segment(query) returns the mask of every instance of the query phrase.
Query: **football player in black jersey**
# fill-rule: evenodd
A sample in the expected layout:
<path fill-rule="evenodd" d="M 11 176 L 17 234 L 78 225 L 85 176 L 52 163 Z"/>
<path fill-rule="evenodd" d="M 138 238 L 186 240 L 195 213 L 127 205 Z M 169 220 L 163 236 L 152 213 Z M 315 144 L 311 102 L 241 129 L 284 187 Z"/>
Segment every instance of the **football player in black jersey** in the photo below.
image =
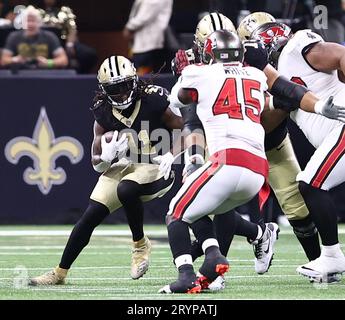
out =
<path fill-rule="evenodd" d="M 307 256 L 311 260 L 317 258 L 320 254 L 320 248 L 317 230 L 311 218 L 300 193 L 295 178 L 300 169 L 292 148 L 286 126 L 286 111 L 277 109 L 271 112 L 267 111 L 262 114 L 262 123 L 266 131 L 265 147 L 270 165 L 270 184 L 276 195 L 283 211 L 287 216 L 294 231 Z M 314 111 L 315 97 L 311 93 L 299 86 L 293 84 L 280 76 L 277 72 L 268 62 L 268 56 L 264 46 L 257 42 L 248 41 L 244 43 L 246 50 L 244 59 L 246 64 L 256 67 L 266 74 L 270 91 L 273 96 L 273 105 L 277 105 L 281 109 L 301 106 L 306 107 L 305 111 Z M 234 27 L 230 20 L 221 14 L 214 12 L 204 17 L 197 26 L 195 36 L 195 45 L 193 49 L 178 51 L 172 63 L 172 68 L 175 75 L 179 76 L 185 66 L 189 64 L 202 62 L 202 56 L 203 46 L 207 38 L 213 31 L 223 29 L 234 32 Z M 219 215 L 214 218 L 214 222 L 222 254 L 226 256 L 234 234 L 243 235 L 245 232 L 241 217 L 236 212 L 230 214 Z M 254 246 L 254 252 L 256 256 L 256 272 L 261 273 L 267 272 L 272 258 L 264 255 L 264 246 L 260 243 Z M 204 253 L 196 242 L 193 247 L 193 259 Z M 195 168 L 184 171 L 190 173 L 203 163 L 195 164 L 188 165 Z M 215 284 L 215 289 L 223 287 L 222 279 L 218 279 L 220 284 Z M 264 227 L 262 219 L 257 211 L 257 220 Z M 327 101 L 323 104 L 327 109 Z"/>
<path fill-rule="evenodd" d="M 95 119 L 94 126 L 94 137 L 92 147 L 92 162 L 94 169 L 102 174 L 90 197 L 89 206 L 75 226 L 70 236 L 58 266 L 51 271 L 35 278 L 30 279 L 30 285 L 46 285 L 63 284 L 71 266 L 82 250 L 88 243 L 94 229 L 111 213 L 123 206 L 132 233 L 133 243 L 131 277 L 135 279 L 141 278 L 148 269 L 151 244 L 143 229 L 143 202 L 161 197 L 172 187 L 174 180 L 173 172 L 163 175 L 158 165 L 151 162 L 157 154 L 157 141 L 150 140 L 151 133 L 157 129 L 181 129 L 183 125 L 182 118 L 175 115 L 168 107 L 169 103 L 167 91 L 160 87 L 148 85 L 139 80 L 134 67 L 129 60 L 121 56 L 112 56 L 104 61 L 98 72 L 98 81 L 101 91 L 97 95 L 92 110 Z M 171 132 L 164 130 L 165 134 Z"/>

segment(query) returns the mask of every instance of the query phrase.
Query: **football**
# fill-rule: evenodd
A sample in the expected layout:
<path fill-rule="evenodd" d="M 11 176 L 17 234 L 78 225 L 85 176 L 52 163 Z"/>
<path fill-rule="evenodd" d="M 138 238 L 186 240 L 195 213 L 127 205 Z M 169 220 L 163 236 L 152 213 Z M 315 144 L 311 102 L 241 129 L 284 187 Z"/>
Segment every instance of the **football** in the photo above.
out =
<path fill-rule="evenodd" d="M 107 143 L 111 142 L 112 139 L 114 134 L 114 131 L 109 131 L 103 134 L 105 137 L 105 139 Z"/>

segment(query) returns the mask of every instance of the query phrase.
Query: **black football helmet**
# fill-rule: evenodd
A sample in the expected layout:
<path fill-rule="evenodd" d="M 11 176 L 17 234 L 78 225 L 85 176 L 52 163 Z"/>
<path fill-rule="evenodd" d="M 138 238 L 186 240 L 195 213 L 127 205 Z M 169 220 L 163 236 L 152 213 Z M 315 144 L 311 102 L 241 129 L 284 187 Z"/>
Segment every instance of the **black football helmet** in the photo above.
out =
<path fill-rule="evenodd" d="M 217 30 L 210 35 L 207 39 L 204 46 L 202 58 L 203 62 L 207 64 L 210 64 L 218 62 L 220 63 L 237 62 L 243 62 L 244 54 L 244 48 L 242 42 L 239 37 L 236 33 L 225 30 Z"/>

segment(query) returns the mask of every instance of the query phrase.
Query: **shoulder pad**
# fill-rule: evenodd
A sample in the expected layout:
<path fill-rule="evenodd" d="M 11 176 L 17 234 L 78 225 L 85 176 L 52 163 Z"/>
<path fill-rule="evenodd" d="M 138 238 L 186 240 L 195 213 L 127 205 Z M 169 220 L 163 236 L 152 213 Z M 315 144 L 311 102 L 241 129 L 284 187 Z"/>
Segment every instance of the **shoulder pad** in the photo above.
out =
<path fill-rule="evenodd" d="M 303 52 L 304 49 L 312 44 L 320 42 L 324 42 L 323 38 L 318 34 L 312 31 L 312 30 L 307 29 L 305 30 L 301 30 L 296 33 L 291 39 L 288 43 L 290 51 L 294 50 L 294 49 L 298 51 L 299 52 Z"/>
<path fill-rule="evenodd" d="M 181 75 L 184 76 L 191 76 L 201 73 L 199 72 L 205 68 L 202 67 L 206 66 L 202 63 L 198 63 L 190 65 L 189 65 L 184 68 Z"/>

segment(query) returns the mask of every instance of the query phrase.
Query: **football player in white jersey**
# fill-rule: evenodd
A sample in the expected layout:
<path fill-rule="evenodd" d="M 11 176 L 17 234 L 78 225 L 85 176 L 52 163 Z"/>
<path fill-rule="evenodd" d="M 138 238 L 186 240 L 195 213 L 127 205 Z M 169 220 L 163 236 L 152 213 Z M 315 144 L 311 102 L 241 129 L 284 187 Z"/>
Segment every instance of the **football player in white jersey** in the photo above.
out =
<path fill-rule="evenodd" d="M 268 87 L 266 75 L 257 68 L 242 66 L 244 51 L 242 43 L 237 34 L 222 30 L 213 32 L 207 40 L 204 50 L 204 59 L 210 61 L 209 65 L 198 64 L 189 66 L 184 69 L 178 83 L 178 95 L 171 95 L 171 99 L 178 99 L 173 104 L 183 107 L 195 102 L 197 106 L 197 114 L 203 125 L 205 131 L 207 144 L 211 157 L 203 166 L 191 174 L 171 202 L 167 218 L 169 241 L 175 264 L 179 272 L 178 280 L 162 288 L 161 293 L 196 293 L 201 291 L 202 283 L 198 282 L 193 268 L 189 230 L 191 224 L 198 225 L 194 232 L 205 254 L 205 260 L 199 270 L 208 283 L 228 271 L 229 265 L 227 260 L 220 252 L 209 214 L 222 214 L 250 200 L 260 191 L 263 202 L 267 196 L 268 165 L 264 149 L 264 130 L 260 123 L 260 115 L 265 105 L 265 93 Z M 249 222 L 254 230 L 251 239 L 275 242 L 279 230 L 277 225 L 273 223 L 268 224 L 264 231 L 255 224 Z"/>
<path fill-rule="evenodd" d="M 297 175 L 300 190 L 319 232 L 323 246 L 320 257 L 296 269 L 299 273 L 308 277 L 314 281 L 330 282 L 339 280 L 339 274 L 345 272 L 345 257 L 339 246 L 337 223 L 337 209 L 328 191 L 333 188 L 345 182 L 345 127 L 343 122 L 326 118 L 316 114 L 308 113 L 298 109 L 290 112 L 290 117 L 299 127 L 316 150 L 304 170 Z M 249 38 L 259 40 L 265 43 L 269 53 L 271 63 L 276 66 L 278 72 L 291 80 L 303 85 L 314 92 L 322 99 L 333 95 L 335 103 L 343 103 L 345 96 L 345 86 L 338 78 L 342 79 L 345 72 L 345 48 L 338 44 L 324 42 L 320 36 L 310 30 L 302 30 L 293 35 L 288 25 L 270 21 L 262 24 L 250 31 Z"/>
<path fill-rule="evenodd" d="M 265 146 L 266 153 L 270 162 L 270 183 L 277 196 L 279 202 L 289 219 L 295 233 L 310 260 L 317 258 L 320 254 L 320 249 L 317 231 L 301 196 L 295 178 L 300 169 L 294 155 L 289 137 L 287 133 L 285 116 L 284 112 L 274 113 L 274 122 L 270 114 L 264 125 L 266 131 Z M 172 63 L 174 73 L 179 76 L 185 66 L 202 61 L 201 55 L 207 36 L 215 30 L 225 29 L 229 31 L 235 31 L 233 23 L 225 16 L 214 11 L 202 18 L 197 26 L 195 34 L 195 48 L 185 51 L 180 49 Z M 246 225 L 235 211 L 230 215 L 219 215 L 214 217 L 214 221 L 221 252 L 226 256 L 234 234 L 241 235 L 246 235 Z M 259 46 L 255 47 L 256 43 L 247 43 L 245 55 L 245 63 L 255 66 L 264 71 L 268 77 L 272 88 L 279 75 L 268 63 L 266 50 Z M 255 270 L 261 274 L 268 271 L 272 257 L 263 254 L 265 246 L 260 243 L 254 246 L 255 260 Z M 189 152 L 190 157 L 186 157 L 186 166 L 184 172 L 190 173 L 203 164 L 203 154 L 202 150 L 195 158 L 193 152 L 198 149 L 190 147 Z M 192 255 L 194 259 L 202 254 L 201 246 L 193 245 Z M 193 110 L 186 108 L 182 110 L 184 118 L 193 119 Z M 192 133 L 186 140 L 188 143 L 203 139 Z M 192 120 L 193 125 L 190 129 L 191 133 L 195 128 L 198 120 Z M 264 228 L 263 220 L 259 221 L 262 216 L 258 213 L 258 221 Z M 221 286 L 217 285 L 213 288 L 223 287 L 224 282 L 220 280 Z M 289 102 L 298 105 L 298 101 Z M 198 162 L 191 163 L 191 159 Z M 233 229 L 228 227 L 233 224 Z"/>
<path fill-rule="evenodd" d="M 285 115 L 281 110 L 275 110 L 275 113 L 265 112 L 262 116 L 270 121 L 263 121 L 266 132 L 265 145 L 266 153 L 270 162 L 270 182 L 284 211 L 287 215 L 297 237 L 310 261 L 320 256 L 320 249 L 317 231 L 301 196 L 295 178 L 300 169 L 296 159 L 287 133 Z M 178 77 L 185 66 L 202 61 L 202 52 L 207 36 L 215 30 L 225 29 L 229 31 L 235 31 L 233 23 L 225 16 L 214 11 L 202 18 L 197 26 L 195 34 L 195 48 L 185 51 L 179 49 L 172 63 L 172 70 Z M 226 256 L 234 234 L 246 236 L 248 232 L 248 225 L 234 210 L 230 215 L 215 215 L 214 222 L 221 253 Z M 200 134 L 195 134 L 195 129 L 199 128 L 198 118 L 194 114 L 196 108 L 183 108 L 182 112 L 184 119 L 188 119 L 189 125 L 184 127 L 192 133 L 186 139 L 188 150 L 185 159 L 186 164 L 184 172 L 189 174 L 202 165 L 204 152 L 192 144 L 203 142 Z M 269 65 L 266 51 L 263 46 L 259 46 L 255 43 L 248 42 L 246 47 L 245 56 L 245 62 L 264 71 L 268 78 L 270 87 L 279 96 L 282 92 L 282 84 L 285 84 L 273 67 Z M 262 242 L 254 243 L 255 263 L 255 271 L 260 274 L 267 272 L 271 264 L 272 255 L 265 254 L 266 247 Z M 288 106 L 292 105 L 299 106 L 301 97 L 312 97 L 312 94 L 297 90 L 290 83 L 284 88 L 289 88 L 283 95 Z M 193 242 L 192 251 L 193 260 L 203 254 L 200 243 Z M 219 278 L 210 286 L 211 291 L 224 288 L 224 279 Z M 258 209 L 256 221 L 264 228 L 266 228 Z M 302 101 L 309 105 L 316 102 L 306 99 Z M 287 102 L 286 95 L 296 97 Z M 252 203 L 255 207 L 258 199 L 253 199 Z M 274 84 L 279 83 L 279 88 Z"/>

